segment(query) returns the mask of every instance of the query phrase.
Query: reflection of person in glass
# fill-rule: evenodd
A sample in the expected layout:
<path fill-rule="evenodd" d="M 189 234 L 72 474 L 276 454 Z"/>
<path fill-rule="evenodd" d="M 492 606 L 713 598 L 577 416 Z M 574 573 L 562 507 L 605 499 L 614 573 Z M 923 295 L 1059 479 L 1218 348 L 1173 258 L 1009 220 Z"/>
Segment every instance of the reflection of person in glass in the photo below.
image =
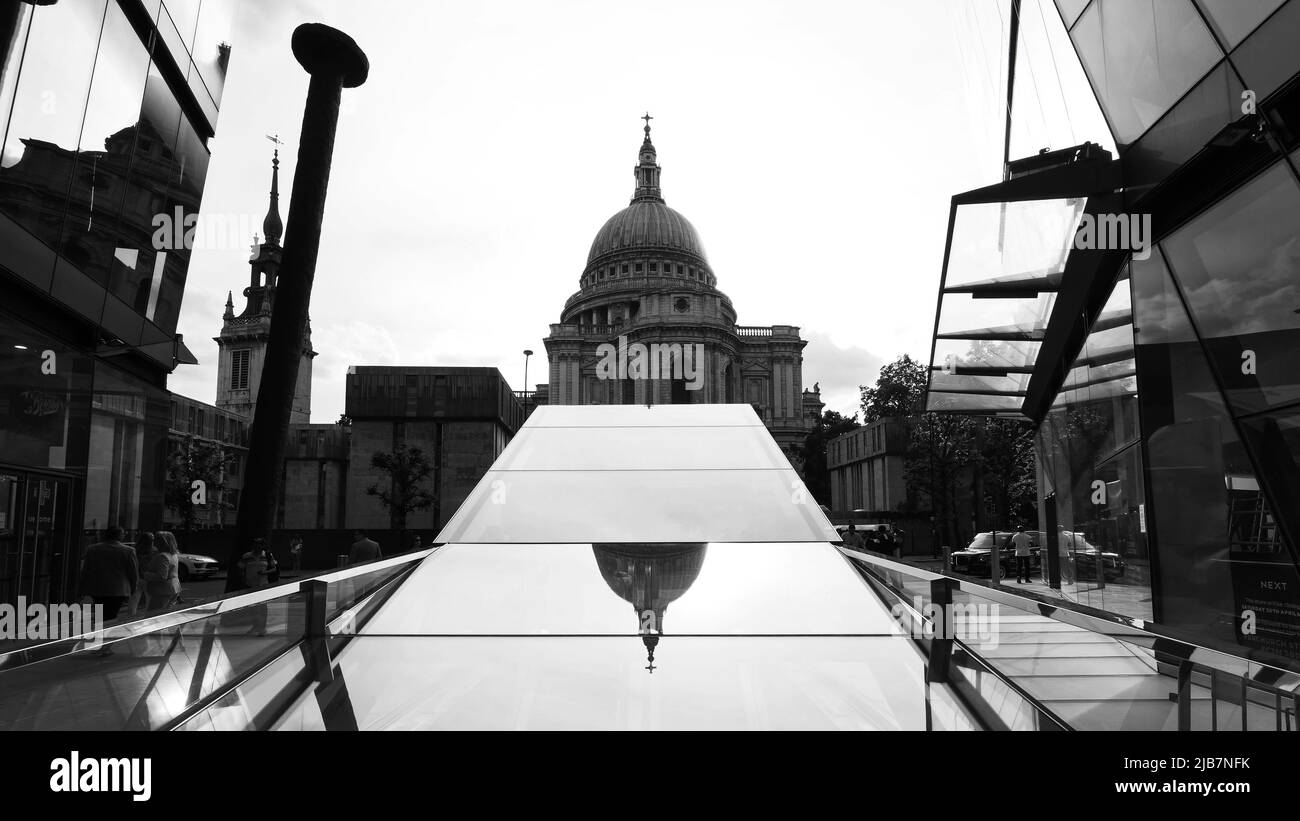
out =
<path fill-rule="evenodd" d="M 1018 528 L 1011 540 L 1017 568 L 1017 582 L 1023 584 L 1032 581 L 1030 574 L 1030 563 L 1032 539 L 1022 528 Z"/>
<path fill-rule="evenodd" d="M 258 537 L 253 540 L 252 548 L 241 557 L 238 567 L 246 586 L 251 589 L 257 589 L 269 585 L 270 568 L 264 538 Z M 259 636 L 265 636 L 267 629 L 267 613 L 265 604 L 259 604 L 252 607 L 253 621 L 252 632 Z"/>
<path fill-rule="evenodd" d="M 664 618 L 668 605 L 683 595 L 697 577 L 705 557 L 707 545 L 703 543 L 622 543 L 618 544 L 593 544 L 593 550 L 601 575 L 614 593 L 632 605 L 637 621 L 637 630 L 647 651 L 648 664 L 646 669 L 652 673 L 655 668 L 654 653 L 664 629 Z"/>

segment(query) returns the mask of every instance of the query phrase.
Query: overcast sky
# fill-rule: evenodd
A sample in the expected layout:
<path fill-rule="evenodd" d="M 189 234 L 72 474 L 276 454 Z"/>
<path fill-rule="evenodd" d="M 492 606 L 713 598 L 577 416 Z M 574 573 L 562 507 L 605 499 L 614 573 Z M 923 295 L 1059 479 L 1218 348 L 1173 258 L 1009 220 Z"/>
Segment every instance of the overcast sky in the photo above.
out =
<path fill-rule="evenodd" d="M 333 422 L 343 410 L 346 367 L 353 365 L 495 365 L 516 390 L 523 387 L 523 349 L 535 350 L 528 381 L 545 381 L 544 337 L 575 289 L 596 231 L 632 196 L 643 111 L 651 112 L 665 200 L 697 227 L 719 284 L 745 325 L 796 324 L 806 339 L 803 384 L 820 383 L 828 409 L 856 413 L 859 385 L 874 383 L 879 366 L 903 353 L 928 358 L 951 195 L 999 180 L 1003 133 L 1007 0 L 622 2 L 567 0 L 488 2 L 242 0 L 201 211 L 261 223 L 269 188 L 270 133 L 286 139 L 281 168 L 282 218 L 286 214 L 308 77 L 289 52 L 290 33 L 301 22 L 324 22 L 353 36 L 372 62 L 369 81 L 344 95 L 311 310 L 315 350 L 312 422 Z M 1025 0 L 1024 28 L 1055 49 L 1040 49 L 1026 88 L 1042 106 L 1015 137 L 1015 155 L 1110 138 L 1091 100 L 1060 117 L 1060 97 L 1087 98 L 1086 84 L 1050 0 Z M 218 332 L 227 291 L 234 290 L 238 311 L 249 274 L 247 244 L 194 251 L 179 328 L 202 364 L 177 368 L 168 387 L 208 403 L 215 399 Z"/>

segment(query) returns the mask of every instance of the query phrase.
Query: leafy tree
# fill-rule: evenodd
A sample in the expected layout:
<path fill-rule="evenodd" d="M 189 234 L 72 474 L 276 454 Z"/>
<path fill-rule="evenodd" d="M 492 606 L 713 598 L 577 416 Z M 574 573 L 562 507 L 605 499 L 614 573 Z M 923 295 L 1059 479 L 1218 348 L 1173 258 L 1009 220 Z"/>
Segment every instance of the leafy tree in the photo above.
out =
<path fill-rule="evenodd" d="M 1036 502 L 1037 488 L 1034 449 L 1034 429 L 1028 421 L 987 417 L 980 419 L 977 431 L 976 454 L 982 484 L 984 509 L 991 514 L 993 526 L 1006 529 L 1033 524 L 1037 518 Z"/>
<path fill-rule="evenodd" d="M 804 443 L 802 456 L 803 464 L 803 477 L 806 485 L 813 496 L 820 504 L 831 506 L 831 483 L 826 457 L 827 444 L 831 439 L 860 427 L 856 414 L 847 418 L 834 411 L 825 411 L 819 420 L 816 428 L 809 434 Z"/>
<path fill-rule="evenodd" d="M 905 464 L 905 477 L 909 506 L 923 509 L 928 507 L 935 519 L 936 535 L 942 544 L 957 545 L 959 537 L 959 523 L 957 517 L 957 503 L 970 476 L 970 469 L 974 461 L 977 420 L 970 417 L 926 412 L 913 425 L 910 447 Z"/>
<path fill-rule="evenodd" d="M 897 416 L 912 416 L 920 411 L 927 382 L 928 371 L 925 365 L 904 354 L 893 362 L 887 364 L 882 367 L 874 387 L 860 386 L 863 424 L 868 425 L 884 417 Z"/>
<path fill-rule="evenodd" d="M 232 507 L 224 499 L 224 485 L 234 457 L 221 443 L 200 439 L 192 435 L 187 435 L 169 449 L 164 487 L 164 501 L 166 506 L 176 511 L 182 521 L 185 531 L 192 529 L 196 515 L 193 482 L 200 479 L 205 485 L 206 504 L 209 508 L 228 509 Z"/>
<path fill-rule="evenodd" d="M 382 488 L 378 482 L 366 488 L 367 495 L 376 496 L 388 511 L 394 528 L 405 533 L 408 514 L 427 509 L 437 500 L 435 494 L 423 488 L 423 484 L 432 474 L 434 469 L 419 447 L 398 447 L 390 453 L 382 452 L 373 453 L 370 466 L 386 473 L 389 479 L 387 488 Z"/>
<path fill-rule="evenodd" d="M 1004 529 L 1033 524 L 1037 517 L 1037 492 L 1033 426 L 1026 421 L 989 417 L 928 413 L 920 417 L 915 425 L 905 469 L 905 479 L 913 507 L 924 507 L 927 500 L 934 516 L 937 532 L 943 543 L 960 547 L 961 523 L 958 519 L 958 500 L 968 497 L 981 508 L 988 526 Z"/>

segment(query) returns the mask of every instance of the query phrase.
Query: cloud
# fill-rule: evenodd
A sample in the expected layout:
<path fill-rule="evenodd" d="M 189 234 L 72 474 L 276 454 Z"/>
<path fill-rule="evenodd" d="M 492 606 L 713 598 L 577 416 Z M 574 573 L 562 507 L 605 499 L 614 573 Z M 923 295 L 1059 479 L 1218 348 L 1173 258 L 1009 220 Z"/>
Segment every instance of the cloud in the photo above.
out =
<path fill-rule="evenodd" d="M 884 363 L 883 358 L 863 348 L 855 346 L 843 347 L 836 344 L 830 334 L 819 330 L 804 329 L 803 336 L 809 342 L 804 350 L 803 383 L 806 389 L 819 382 L 825 409 L 849 415 L 859 412 L 859 385 L 874 383 L 880 368 Z"/>

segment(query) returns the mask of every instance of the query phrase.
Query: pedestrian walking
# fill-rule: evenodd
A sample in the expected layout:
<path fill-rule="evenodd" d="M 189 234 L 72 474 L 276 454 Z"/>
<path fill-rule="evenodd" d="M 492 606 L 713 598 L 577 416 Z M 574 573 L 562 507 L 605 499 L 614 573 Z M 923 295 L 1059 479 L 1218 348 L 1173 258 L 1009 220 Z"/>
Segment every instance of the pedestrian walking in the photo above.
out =
<path fill-rule="evenodd" d="M 299 534 L 295 534 L 291 537 L 289 550 L 290 556 L 290 568 L 291 572 L 298 572 L 301 568 L 301 556 L 303 548 L 303 540 Z"/>
<path fill-rule="evenodd" d="M 1017 567 L 1017 581 L 1022 584 L 1031 582 L 1030 566 L 1032 538 L 1020 527 L 1011 539 Z"/>
<path fill-rule="evenodd" d="M 122 542 L 124 531 L 120 526 L 111 526 L 105 530 L 103 541 L 90 546 L 83 557 L 77 598 L 90 597 L 95 605 L 102 608 L 102 617 L 106 622 L 115 619 L 134 593 L 139 584 L 140 572 L 136 551 Z M 106 645 L 98 651 L 98 655 L 113 655 L 112 645 Z"/>
<path fill-rule="evenodd" d="M 359 528 L 353 532 L 353 541 L 349 555 L 348 564 L 351 566 L 381 558 L 382 554 L 378 543 L 368 538 L 365 530 Z"/>
<path fill-rule="evenodd" d="M 150 559 L 148 567 L 144 575 L 146 580 L 147 610 L 151 612 L 161 610 L 177 602 L 180 598 L 181 588 L 179 580 L 179 550 L 174 534 L 168 531 L 161 531 L 156 534 L 155 551 Z"/>
<path fill-rule="evenodd" d="M 237 564 L 246 587 L 255 590 L 268 586 L 271 569 L 264 538 L 258 537 L 253 540 L 250 550 L 243 554 Z M 265 603 L 260 603 L 251 607 L 253 618 L 252 632 L 259 636 L 267 635 L 267 612 Z"/>
<path fill-rule="evenodd" d="M 128 599 L 128 615 L 135 615 L 144 610 L 147 604 L 147 600 L 145 592 L 147 581 L 144 576 L 155 548 L 155 537 L 153 533 L 147 532 L 141 532 L 137 537 L 134 546 L 136 553 L 139 576 L 137 580 L 137 584 Z"/>
<path fill-rule="evenodd" d="M 104 620 L 111 620 L 117 617 L 122 607 L 126 605 L 137 586 L 140 575 L 136 551 L 121 542 L 125 531 L 119 526 L 111 526 L 105 530 L 103 541 L 90 546 L 84 555 L 81 569 L 79 598 L 88 595 L 96 605 L 102 605 Z"/>

